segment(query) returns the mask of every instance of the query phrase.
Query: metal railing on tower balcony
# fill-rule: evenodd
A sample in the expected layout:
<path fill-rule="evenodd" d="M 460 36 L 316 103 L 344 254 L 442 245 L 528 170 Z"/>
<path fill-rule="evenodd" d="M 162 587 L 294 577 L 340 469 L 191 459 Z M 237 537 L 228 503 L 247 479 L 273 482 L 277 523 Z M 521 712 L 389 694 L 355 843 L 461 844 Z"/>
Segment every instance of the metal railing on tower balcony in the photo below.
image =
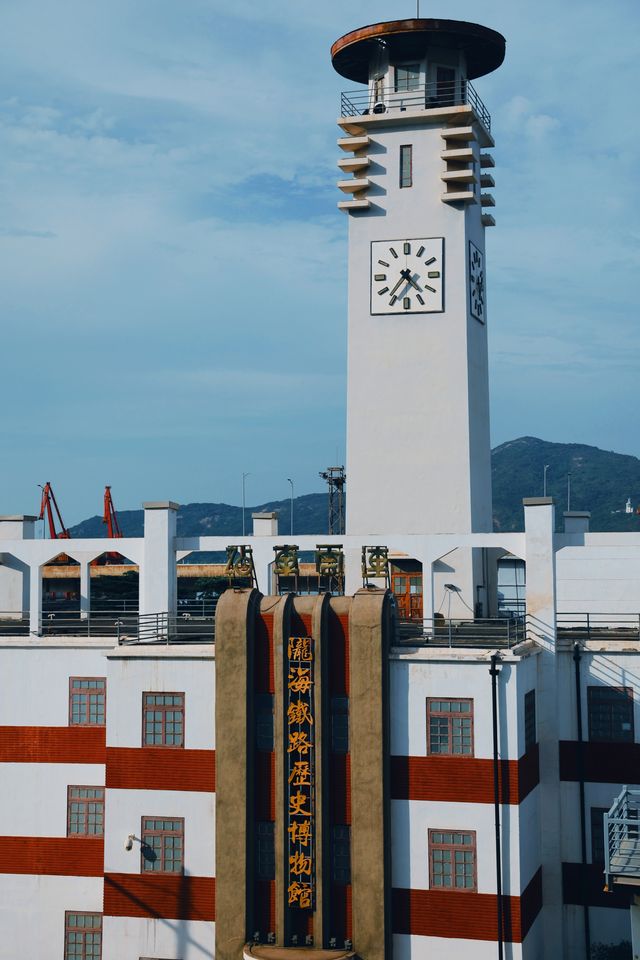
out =
<path fill-rule="evenodd" d="M 608 812 L 604 815 L 605 881 L 608 888 L 613 883 L 640 886 L 640 789 L 633 789 L 625 785 Z"/>
<path fill-rule="evenodd" d="M 341 117 L 353 117 L 420 110 L 433 110 L 467 105 L 471 107 L 488 132 L 491 128 L 491 118 L 490 114 L 469 80 L 455 80 L 443 82 L 434 81 L 426 84 L 407 85 L 406 89 L 398 89 L 391 87 L 362 88 L 341 93 Z"/>

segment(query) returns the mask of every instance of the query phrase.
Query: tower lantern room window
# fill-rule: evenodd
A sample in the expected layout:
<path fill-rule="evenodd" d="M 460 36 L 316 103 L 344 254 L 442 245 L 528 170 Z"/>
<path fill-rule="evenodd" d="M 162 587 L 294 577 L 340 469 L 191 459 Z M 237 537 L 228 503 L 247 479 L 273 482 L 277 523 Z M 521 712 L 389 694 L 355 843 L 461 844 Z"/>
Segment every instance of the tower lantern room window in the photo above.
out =
<path fill-rule="evenodd" d="M 405 92 L 418 90 L 420 85 L 420 64 L 417 63 L 396 66 L 395 71 L 395 92 Z"/>

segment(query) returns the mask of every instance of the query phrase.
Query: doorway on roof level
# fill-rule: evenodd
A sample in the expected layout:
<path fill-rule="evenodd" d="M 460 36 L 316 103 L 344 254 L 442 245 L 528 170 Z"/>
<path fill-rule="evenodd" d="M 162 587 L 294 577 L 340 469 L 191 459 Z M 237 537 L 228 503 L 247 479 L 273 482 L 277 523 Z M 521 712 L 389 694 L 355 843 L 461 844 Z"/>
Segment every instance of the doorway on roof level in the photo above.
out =
<path fill-rule="evenodd" d="M 414 559 L 398 560 L 394 559 L 391 564 L 391 588 L 396 600 L 399 620 L 408 621 L 421 621 L 423 617 L 423 582 L 422 563 Z"/>

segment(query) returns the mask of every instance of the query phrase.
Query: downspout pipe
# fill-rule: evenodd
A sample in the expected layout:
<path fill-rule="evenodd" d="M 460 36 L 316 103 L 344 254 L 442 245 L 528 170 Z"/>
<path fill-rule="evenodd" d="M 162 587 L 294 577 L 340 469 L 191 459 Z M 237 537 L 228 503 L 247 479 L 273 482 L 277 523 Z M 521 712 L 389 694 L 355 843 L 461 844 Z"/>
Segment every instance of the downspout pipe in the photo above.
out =
<path fill-rule="evenodd" d="M 582 703 L 581 686 L 581 651 L 579 643 L 575 641 L 573 650 L 576 702 L 577 728 L 577 769 L 579 786 L 580 808 L 580 826 L 582 869 L 582 878 L 583 916 L 586 960 L 590 960 L 591 952 L 590 917 L 588 899 L 587 868 L 586 817 L 583 741 Z"/>
<path fill-rule="evenodd" d="M 496 874 L 497 910 L 497 928 L 498 960 L 503 960 L 504 954 L 503 929 L 502 870 L 502 855 L 500 817 L 500 769 L 498 748 L 499 744 L 498 729 L 498 689 L 497 684 L 500 671 L 499 666 L 500 657 L 497 652 L 491 655 L 491 664 L 490 669 L 492 692 L 493 761 L 494 799 Z"/>

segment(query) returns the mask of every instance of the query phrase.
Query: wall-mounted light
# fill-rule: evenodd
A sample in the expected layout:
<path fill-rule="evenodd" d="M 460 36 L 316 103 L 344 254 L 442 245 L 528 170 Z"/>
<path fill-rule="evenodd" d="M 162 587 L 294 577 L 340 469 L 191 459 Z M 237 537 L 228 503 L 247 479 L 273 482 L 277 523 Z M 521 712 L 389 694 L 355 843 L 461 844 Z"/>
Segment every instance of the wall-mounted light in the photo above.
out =
<path fill-rule="evenodd" d="M 127 851 L 131 851 L 133 847 L 133 842 L 137 839 L 134 834 L 130 834 L 129 836 L 128 834 L 127 840 L 125 844 L 125 848 Z"/>

